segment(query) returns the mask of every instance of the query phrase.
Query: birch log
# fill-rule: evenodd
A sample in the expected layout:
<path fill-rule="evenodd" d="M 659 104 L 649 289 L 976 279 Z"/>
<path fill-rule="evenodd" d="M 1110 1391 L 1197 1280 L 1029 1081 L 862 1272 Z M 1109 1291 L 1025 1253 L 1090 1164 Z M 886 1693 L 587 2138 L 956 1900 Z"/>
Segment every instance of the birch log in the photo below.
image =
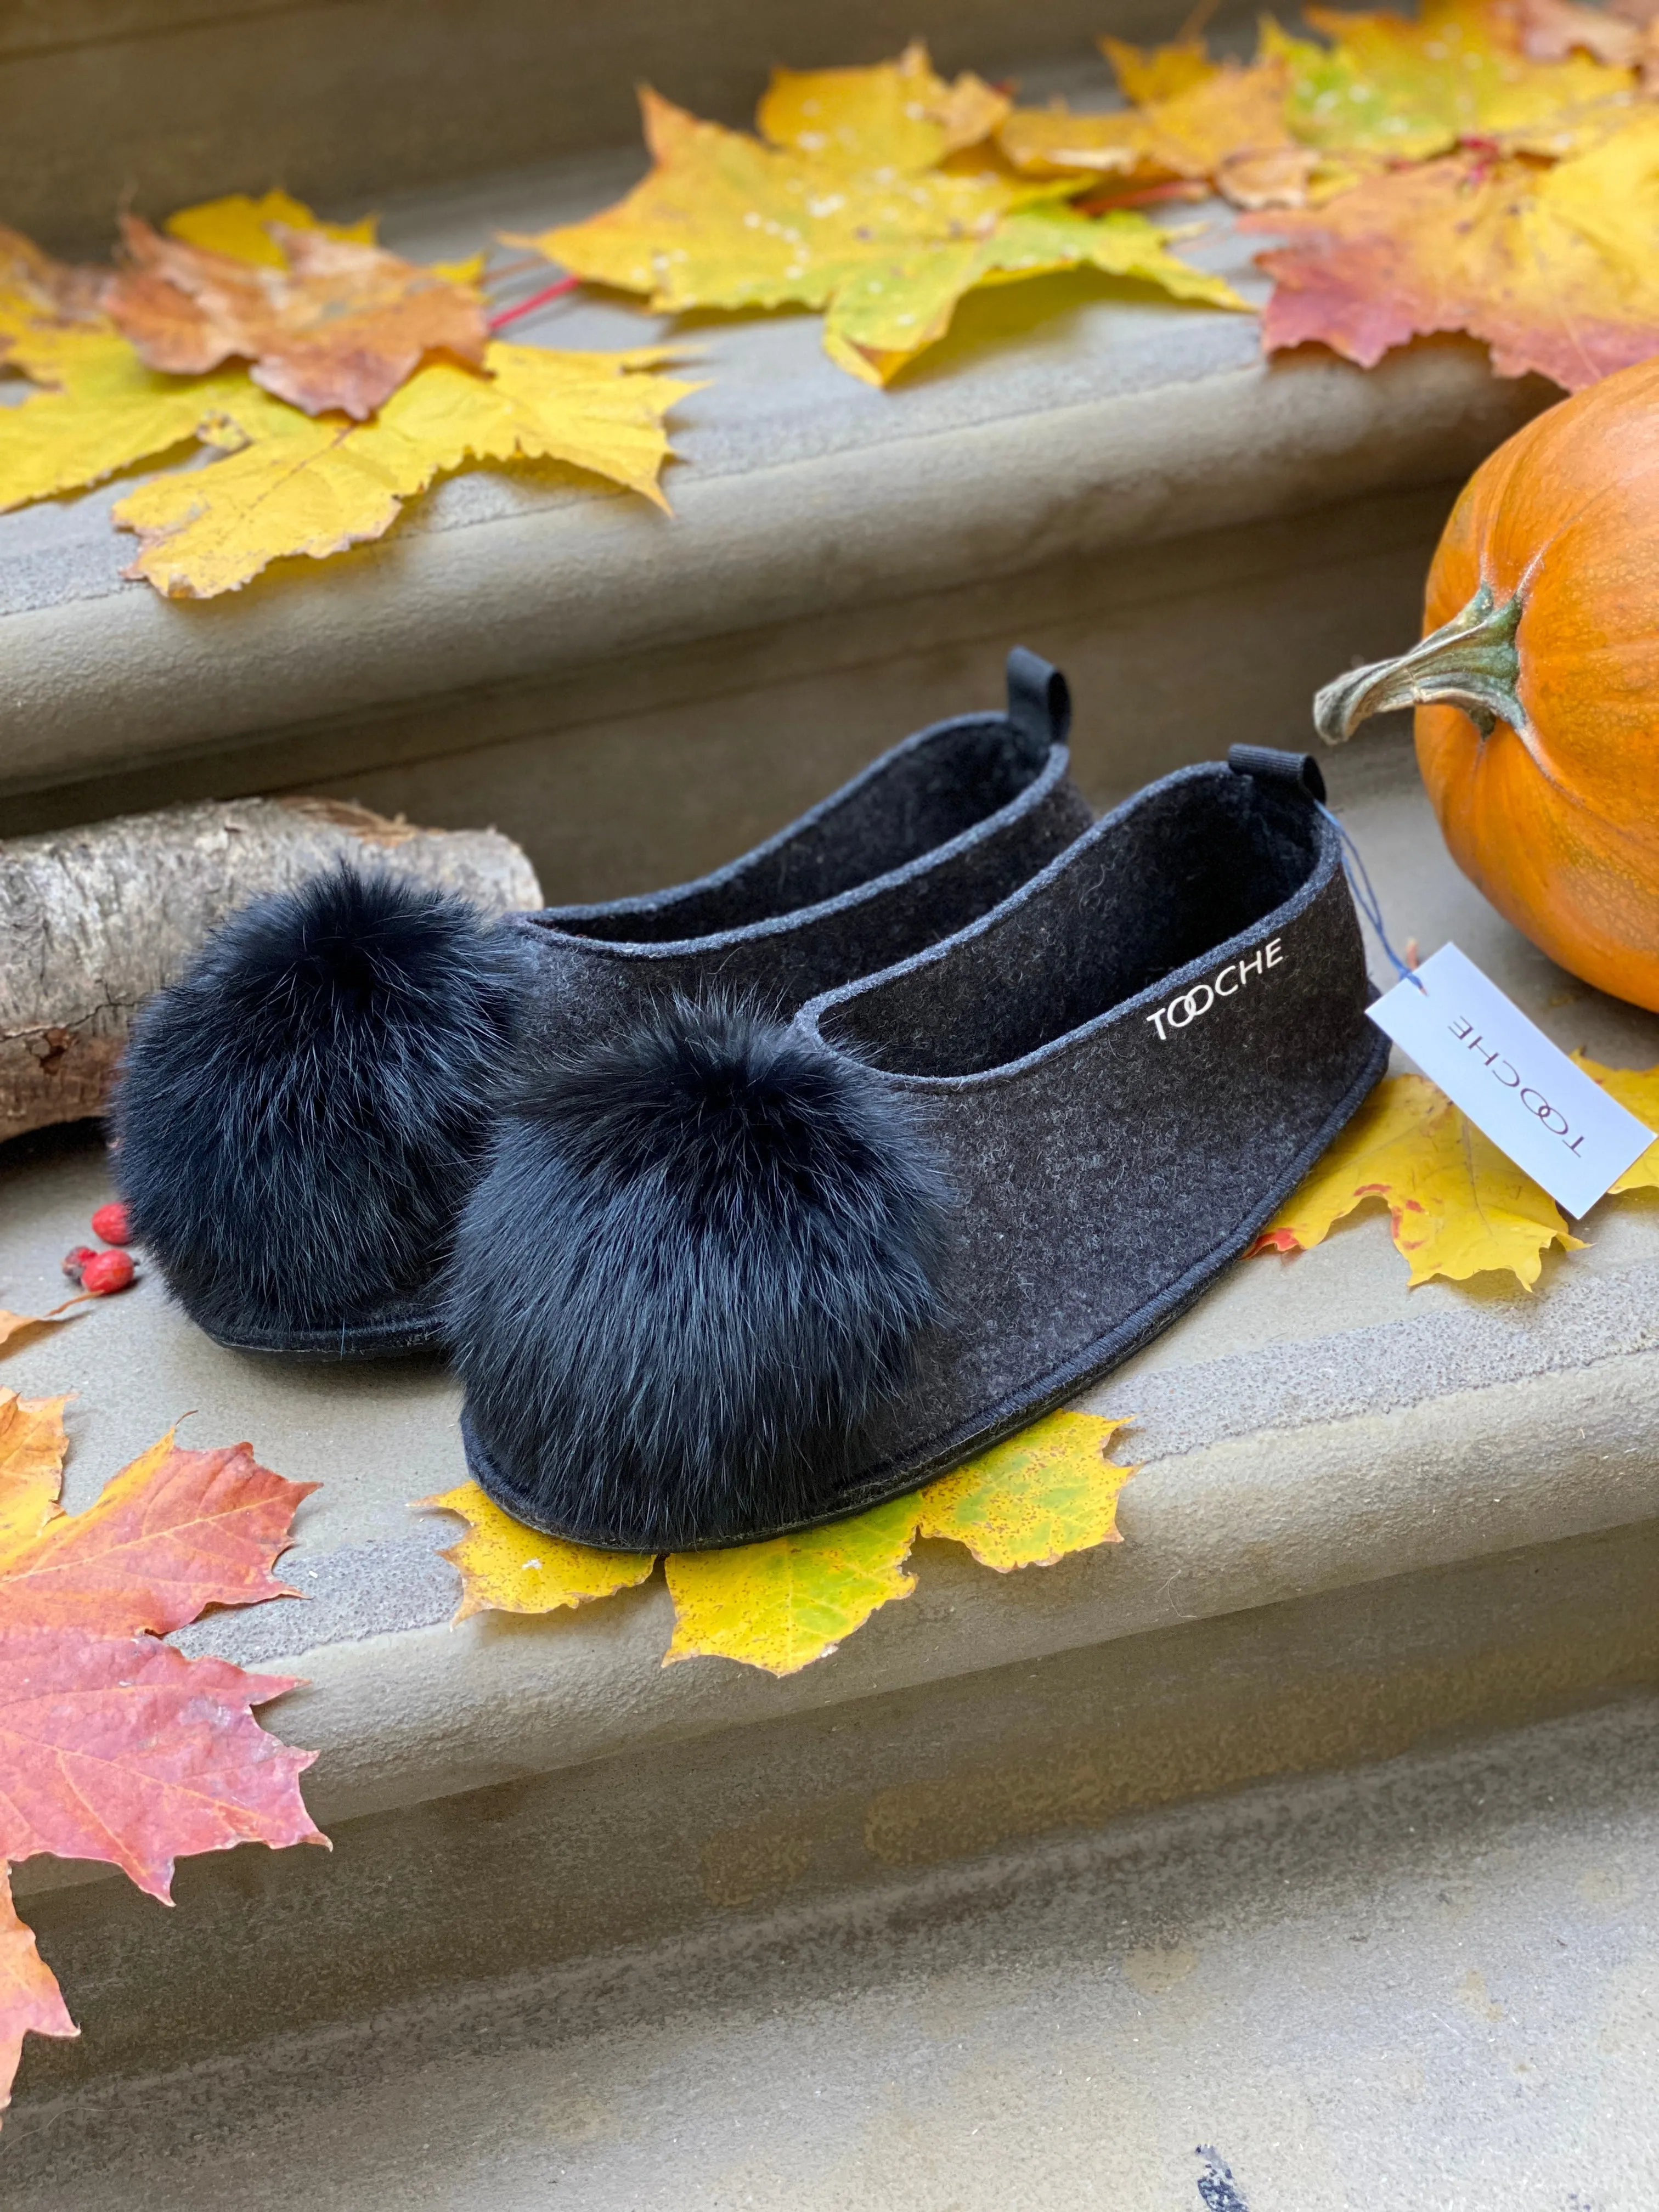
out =
<path fill-rule="evenodd" d="M 523 851 L 496 831 L 425 831 L 338 801 L 254 799 L 183 806 L 0 843 L 0 1139 L 102 1111 L 132 1017 L 147 997 L 180 972 L 219 922 L 254 895 L 293 885 L 343 856 L 457 891 L 493 915 L 542 904 L 537 878 Z"/>

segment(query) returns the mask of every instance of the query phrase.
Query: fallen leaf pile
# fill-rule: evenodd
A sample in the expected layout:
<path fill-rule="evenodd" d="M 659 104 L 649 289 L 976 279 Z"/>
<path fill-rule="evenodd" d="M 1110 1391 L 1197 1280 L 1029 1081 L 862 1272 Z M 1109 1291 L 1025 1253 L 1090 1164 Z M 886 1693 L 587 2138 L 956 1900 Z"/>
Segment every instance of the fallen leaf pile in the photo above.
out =
<path fill-rule="evenodd" d="M 373 222 L 331 226 L 280 191 L 181 210 L 160 228 L 127 214 L 118 266 L 72 269 L 0 229 L 0 367 L 36 387 L 21 404 L 0 408 L 0 511 L 88 488 L 133 468 L 164 469 L 116 503 L 112 520 L 140 541 L 127 573 L 181 600 L 240 590 L 276 560 L 325 557 L 386 534 L 407 501 L 453 471 L 555 461 L 663 504 L 667 410 L 697 386 L 668 376 L 662 349 L 568 353 L 502 342 L 500 331 L 580 283 L 635 296 L 657 313 L 817 311 L 830 357 L 866 383 L 884 387 L 940 341 L 970 292 L 1063 270 L 1095 270 L 1194 307 L 1245 310 L 1232 286 L 1176 251 L 1194 227 L 1161 228 L 1142 204 L 1221 195 L 1248 231 L 1279 240 L 1256 258 L 1275 285 L 1262 324 L 1269 353 L 1316 340 L 1366 368 L 1416 336 L 1449 331 L 1485 340 L 1501 374 L 1540 372 L 1573 390 L 1659 349 L 1659 27 L 1652 0 L 1429 0 L 1419 17 L 1309 8 L 1305 36 L 1265 19 L 1253 61 L 1214 58 L 1196 37 L 1150 51 L 1103 39 L 1126 104 L 1107 112 L 1028 106 L 970 73 L 943 79 L 920 44 L 874 67 L 775 72 L 750 134 L 697 118 L 647 88 L 641 94 L 650 172 L 621 202 L 586 220 L 507 240 L 561 265 L 562 279 L 492 313 L 490 256 L 423 268 L 380 246 Z"/>
<path fill-rule="evenodd" d="M 1255 1252 L 1296 1253 L 1322 1243 L 1336 1222 L 1370 1203 L 1388 1206 L 1393 1240 L 1409 1264 L 1412 1287 L 1437 1277 L 1461 1281 L 1486 1272 L 1510 1272 L 1528 1290 L 1538 1281 L 1549 1249 L 1583 1249 L 1553 1198 L 1495 1146 L 1426 1077 L 1405 1074 L 1386 1078 L 1256 1243 Z M 1611 1070 L 1578 1054 L 1577 1064 L 1650 1127 L 1659 1125 L 1659 1071 Z M 1656 1142 L 1611 1187 L 1608 1196 L 1659 1188 L 1659 1142 Z"/>
<path fill-rule="evenodd" d="M 1157 225 L 1133 211 L 1089 215 L 1069 204 L 1088 180 L 1022 179 L 1000 157 L 993 137 L 1007 116 L 1009 100 L 970 76 L 947 85 L 917 44 L 895 62 L 872 69 L 775 73 L 757 112 L 757 137 L 699 120 L 647 89 L 641 96 L 652 172 L 622 203 L 592 219 L 520 240 L 583 278 L 646 295 L 659 312 L 801 307 L 824 312 L 824 349 L 836 362 L 867 382 L 884 385 L 945 335 L 961 298 L 975 287 L 1082 266 L 1150 282 L 1180 300 L 1243 308 L 1231 285 L 1178 259 Z"/>
<path fill-rule="evenodd" d="M 261 204 L 238 198 L 181 211 L 160 234 L 131 216 L 123 224 L 126 262 L 114 273 L 64 269 L 14 234 L 0 232 L 0 366 L 27 377 L 37 392 L 0 411 L 0 511 L 95 484 L 132 466 L 217 454 L 208 465 L 152 477 L 114 507 L 116 526 L 137 532 L 141 548 L 126 574 L 146 579 L 170 598 L 205 598 L 241 588 L 276 559 L 322 557 L 386 533 L 404 503 L 445 473 L 471 466 L 552 460 L 597 475 L 665 506 L 658 479 L 671 452 L 663 418 L 695 386 L 663 374 L 663 351 L 561 352 L 492 340 L 478 292 L 456 272 L 421 269 L 339 228 L 319 224 L 300 204 L 271 194 Z"/>
<path fill-rule="evenodd" d="M 719 1550 L 670 1555 L 664 1565 L 676 1620 L 664 1666 L 700 1656 L 721 1656 L 784 1676 L 829 1655 L 885 1603 L 909 1595 L 917 1584 L 905 1565 L 918 1539 L 957 1541 L 981 1564 L 1000 1571 L 1052 1564 L 1078 1551 L 1121 1540 L 1116 1528 L 1117 1493 L 1137 1468 L 1109 1462 L 1105 1451 L 1128 1421 L 1067 1411 L 1055 1413 L 914 1494 L 805 1534 Z M 459 1568 L 464 1589 L 457 1620 L 485 1610 L 541 1614 L 596 1601 L 646 1582 L 655 1567 L 654 1555 L 606 1553 L 546 1537 L 516 1522 L 471 1481 L 417 1504 L 456 1515 L 469 1523 L 466 1534 L 442 1554 Z"/>
<path fill-rule="evenodd" d="M 270 1571 L 288 1543 L 294 1510 L 314 1486 L 292 1483 L 256 1464 L 249 1445 L 204 1452 L 179 1448 L 171 1432 L 112 1480 L 90 1510 L 70 1517 L 58 1502 L 66 1447 L 62 1398 L 29 1401 L 0 1389 L 0 2106 L 7 2100 L 24 2033 L 76 2034 L 58 1986 L 11 1902 L 9 1867 L 41 1852 L 109 1863 L 166 1903 L 176 1857 L 256 1839 L 274 1846 L 325 1840 L 304 1809 L 297 1779 L 314 1754 L 290 1748 L 260 1729 L 252 1711 L 295 1686 L 289 1678 L 251 1674 L 218 1658 L 191 1658 L 159 1639 L 213 1606 L 242 1606 L 293 1593 Z"/>
<path fill-rule="evenodd" d="M 1191 42 L 1148 56 L 1105 41 L 1131 108 L 1106 115 L 1015 109 L 999 128 L 1001 150 L 1021 173 L 1053 177 L 1085 171 L 1149 188 L 1212 187 L 1248 211 L 1241 228 L 1290 240 L 1258 258 L 1277 287 L 1264 315 L 1264 343 L 1270 353 L 1316 339 L 1366 368 L 1415 336 L 1458 331 L 1487 341 L 1500 374 L 1536 371 L 1575 391 L 1659 348 L 1659 263 L 1653 214 L 1659 195 L 1659 112 L 1648 96 L 1659 61 L 1647 0 L 1626 0 L 1629 16 L 1559 0 L 1430 0 L 1418 18 L 1309 8 L 1306 21 L 1326 41 L 1290 36 L 1268 19 L 1253 64 L 1218 63 Z"/>

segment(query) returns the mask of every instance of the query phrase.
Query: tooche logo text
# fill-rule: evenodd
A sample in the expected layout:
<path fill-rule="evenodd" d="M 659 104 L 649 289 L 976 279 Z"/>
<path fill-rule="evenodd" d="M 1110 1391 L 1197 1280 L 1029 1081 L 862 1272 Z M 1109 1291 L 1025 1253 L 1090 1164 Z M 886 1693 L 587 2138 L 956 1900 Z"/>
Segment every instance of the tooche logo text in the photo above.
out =
<path fill-rule="evenodd" d="M 1169 1032 L 1182 1030 L 1212 1009 L 1218 1000 L 1231 998 L 1243 989 L 1249 980 L 1281 963 L 1281 940 L 1275 937 L 1250 957 L 1225 964 L 1212 979 L 1197 983 L 1145 1018 L 1155 1027 L 1160 1042 L 1168 1042 Z"/>

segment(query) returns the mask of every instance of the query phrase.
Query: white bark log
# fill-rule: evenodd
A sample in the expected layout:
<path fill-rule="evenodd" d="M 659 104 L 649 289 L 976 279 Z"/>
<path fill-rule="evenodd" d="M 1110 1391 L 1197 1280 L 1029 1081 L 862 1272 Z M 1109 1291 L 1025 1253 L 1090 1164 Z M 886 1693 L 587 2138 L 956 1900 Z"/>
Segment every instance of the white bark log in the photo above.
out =
<path fill-rule="evenodd" d="M 179 974 L 219 922 L 254 895 L 293 885 L 343 855 L 459 892 L 490 915 L 541 905 L 536 875 L 520 848 L 495 831 L 430 832 L 332 801 L 252 799 L 183 806 L 0 844 L 0 1139 L 101 1112 L 133 1014 L 151 994 Z"/>

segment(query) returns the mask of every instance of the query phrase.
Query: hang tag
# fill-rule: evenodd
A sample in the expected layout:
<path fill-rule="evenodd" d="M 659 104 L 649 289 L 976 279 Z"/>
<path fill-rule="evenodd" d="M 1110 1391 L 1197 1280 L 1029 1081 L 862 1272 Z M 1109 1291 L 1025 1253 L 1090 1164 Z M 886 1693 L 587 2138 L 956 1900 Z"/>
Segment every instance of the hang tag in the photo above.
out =
<path fill-rule="evenodd" d="M 1574 1217 L 1583 1215 L 1652 1143 L 1656 1136 L 1570 1060 L 1455 945 L 1446 945 L 1414 971 L 1422 988 L 1408 979 L 1395 986 L 1370 1008 L 1370 1016 L 1494 1143 Z"/>

